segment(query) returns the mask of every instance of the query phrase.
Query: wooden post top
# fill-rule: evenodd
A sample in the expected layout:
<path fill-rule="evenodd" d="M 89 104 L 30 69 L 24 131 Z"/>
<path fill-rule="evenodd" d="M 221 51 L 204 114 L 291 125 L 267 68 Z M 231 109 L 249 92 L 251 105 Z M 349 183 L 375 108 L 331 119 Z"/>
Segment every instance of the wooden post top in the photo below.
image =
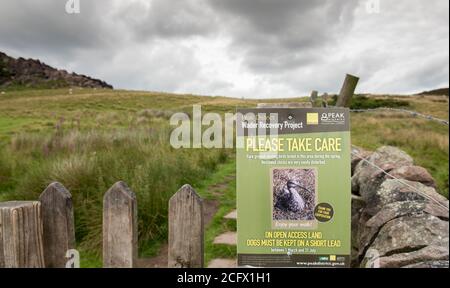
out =
<path fill-rule="evenodd" d="M 4 209 L 4 208 L 8 209 L 12 209 L 25 207 L 33 205 L 40 204 L 40 202 L 38 201 L 10 201 L 6 202 L 0 202 L 0 209 Z"/>
<path fill-rule="evenodd" d="M 48 186 L 42 193 L 40 197 L 40 198 L 45 197 L 43 196 L 50 193 L 54 193 L 54 191 L 58 192 L 58 194 L 66 198 L 71 198 L 72 196 L 71 194 L 61 183 L 57 182 L 52 182 L 52 183 L 48 185 Z"/>
<path fill-rule="evenodd" d="M 172 202 L 176 200 L 176 198 L 177 198 L 184 195 L 191 196 L 197 199 L 201 202 L 202 200 L 200 196 L 199 196 L 191 185 L 187 184 L 185 184 L 170 198 L 170 202 Z"/>
<path fill-rule="evenodd" d="M 125 182 L 121 181 L 120 181 L 116 183 L 105 193 L 104 197 L 104 201 L 105 200 L 111 197 L 124 197 L 128 199 L 129 200 L 136 200 L 136 196 L 134 192 L 129 188 Z"/>

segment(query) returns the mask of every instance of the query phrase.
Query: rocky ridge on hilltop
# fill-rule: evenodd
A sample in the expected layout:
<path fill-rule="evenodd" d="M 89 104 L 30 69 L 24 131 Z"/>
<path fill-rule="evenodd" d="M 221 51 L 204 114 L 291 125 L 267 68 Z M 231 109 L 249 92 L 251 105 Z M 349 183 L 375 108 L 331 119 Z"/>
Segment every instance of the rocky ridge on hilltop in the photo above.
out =
<path fill-rule="evenodd" d="M 38 60 L 32 59 L 25 59 L 21 57 L 16 59 L 0 52 L 0 87 L 6 87 L 19 86 L 33 88 L 51 88 L 74 87 L 97 88 L 113 89 L 113 86 L 101 80 L 92 78 L 87 76 L 74 73 L 70 73 L 65 70 L 60 70 L 52 67 Z"/>

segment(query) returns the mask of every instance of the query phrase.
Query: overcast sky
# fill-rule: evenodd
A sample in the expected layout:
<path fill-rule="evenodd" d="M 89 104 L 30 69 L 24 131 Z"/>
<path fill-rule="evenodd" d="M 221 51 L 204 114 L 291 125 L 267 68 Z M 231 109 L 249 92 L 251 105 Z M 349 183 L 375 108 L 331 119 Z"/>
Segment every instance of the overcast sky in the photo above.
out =
<path fill-rule="evenodd" d="M 80 14 L 67 14 L 65 8 L 67 0 L 0 0 L 0 50 L 15 57 L 37 58 L 50 65 L 103 79 L 117 88 L 253 98 L 307 96 L 312 89 L 330 93 L 338 92 L 346 72 L 361 76 L 358 92 L 387 93 L 410 93 L 449 86 L 449 0 L 380 0 L 379 14 L 375 6 L 368 10 L 366 5 L 369 0 L 133 0 L 80 0 Z"/>

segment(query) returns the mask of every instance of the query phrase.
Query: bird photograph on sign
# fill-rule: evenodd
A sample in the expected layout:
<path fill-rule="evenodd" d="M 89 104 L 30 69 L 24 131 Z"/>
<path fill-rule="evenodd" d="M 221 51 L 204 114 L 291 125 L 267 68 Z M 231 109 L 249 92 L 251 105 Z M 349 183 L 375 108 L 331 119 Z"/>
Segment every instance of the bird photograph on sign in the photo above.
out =
<path fill-rule="evenodd" d="M 272 183 L 273 191 L 273 221 L 286 220 L 303 221 L 314 220 L 314 217 L 313 213 L 316 202 L 316 169 L 291 169 L 273 169 Z"/>

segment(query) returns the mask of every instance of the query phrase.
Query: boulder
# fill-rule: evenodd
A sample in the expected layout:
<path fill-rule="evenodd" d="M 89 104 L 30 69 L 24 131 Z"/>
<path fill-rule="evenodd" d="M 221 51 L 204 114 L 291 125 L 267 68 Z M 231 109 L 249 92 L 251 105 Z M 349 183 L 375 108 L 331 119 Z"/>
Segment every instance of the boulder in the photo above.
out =
<path fill-rule="evenodd" d="M 363 159 L 367 159 L 372 153 L 372 152 L 367 151 L 359 147 L 354 146 L 352 147 L 351 164 L 351 175 L 353 175 L 356 167 L 358 163 L 362 161 Z"/>
<path fill-rule="evenodd" d="M 384 207 L 374 216 L 370 217 L 370 213 L 364 212 L 366 217 L 360 217 L 359 222 L 358 229 L 359 257 L 363 256 L 366 252 L 369 247 L 375 239 L 379 234 L 381 229 L 390 221 L 394 220 L 394 219 L 417 213 L 422 213 L 426 206 L 425 203 L 414 201 L 406 201 L 404 202 L 398 202 L 389 204 Z"/>
<path fill-rule="evenodd" d="M 352 192 L 355 194 L 361 195 L 365 201 L 370 200 L 381 184 L 386 178 L 386 174 L 379 169 L 389 172 L 400 167 L 413 165 L 413 159 L 407 154 L 401 150 L 390 146 L 385 146 L 378 149 L 366 159 L 368 161 L 361 161 L 356 165 L 353 177 L 352 178 Z M 374 166 L 380 167 L 378 169 Z"/>
<path fill-rule="evenodd" d="M 380 268 L 399 268 L 404 267 L 410 265 L 415 265 L 433 262 L 438 261 L 448 261 L 449 257 L 449 252 L 448 248 L 440 246 L 428 246 L 413 252 L 396 254 L 386 257 L 380 257 Z"/>
<path fill-rule="evenodd" d="M 389 257 L 397 254 L 401 254 L 415 252 L 430 246 L 439 247 L 443 248 L 438 250 L 446 252 L 438 254 L 444 258 L 448 256 L 449 234 L 449 223 L 429 214 L 424 213 L 422 214 L 415 214 L 402 217 L 396 218 L 386 223 L 380 230 L 370 246 L 371 249 L 376 249 L 379 253 L 381 257 Z M 435 249 L 434 252 L 439 251 Z"/>
<path fill-rule="evenodd" d="M 425 168 L 418 166 L 402 166 L 404 167 L 400 167 L 393 170 L 389 173 L 392 177 L 393 178 L 403 179 L 411 181 L 419 182 L 427 186 L 435 188 L 437 187 L 434 179 L 431 175 Z"/>
<path fill-rule="evenodd" d="M 427 204 L 424 210 L 430 214 L 439 217 L 448 219 L 448 200 L 443 196 L 436 192 L 434 188 L 426 186 L 421 183 L 404 180 L 399 181 L 395 179 L 390 179 L 383 182 L 367 204 L 373 212 L 376 213 L 388 204 L 396 202 L 413 201 L 419 201 Z"/>

